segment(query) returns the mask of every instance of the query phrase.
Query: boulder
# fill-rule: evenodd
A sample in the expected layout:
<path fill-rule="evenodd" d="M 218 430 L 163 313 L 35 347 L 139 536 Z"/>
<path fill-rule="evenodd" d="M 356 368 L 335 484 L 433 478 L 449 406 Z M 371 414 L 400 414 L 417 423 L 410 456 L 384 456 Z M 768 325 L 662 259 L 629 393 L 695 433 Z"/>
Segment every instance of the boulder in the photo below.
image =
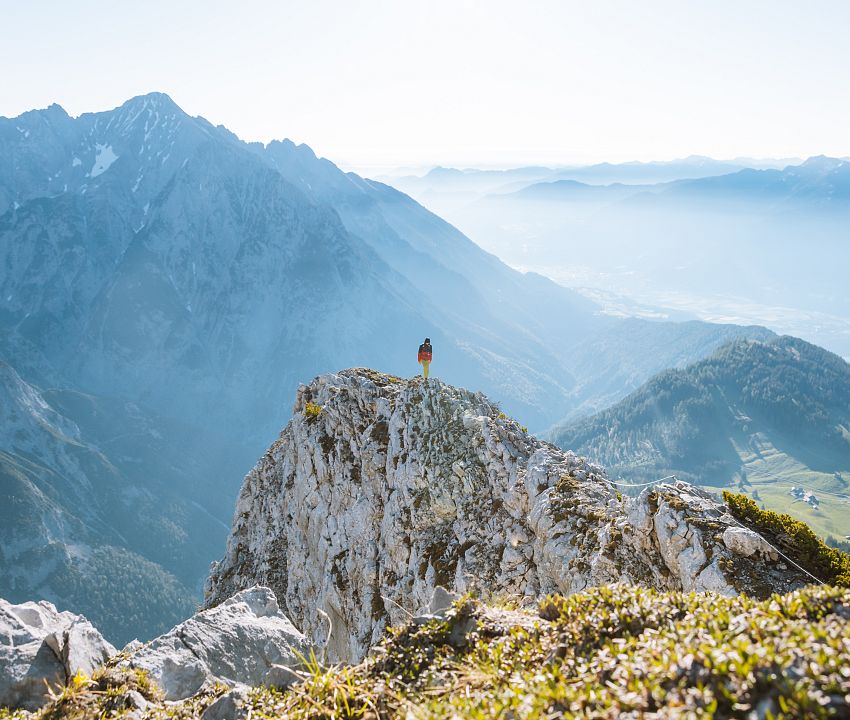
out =
<path fill-rule="evenodd" d="M 443 617 L 445 613 L 459 597 L 457 593 L 452 593 L 442 586 L 438 585 L 434 590 L 429 605 L 429 612 L 433 615 Z"/>
<path fill-rule="evenodd" d="M 309 643 L 280 610 L 274 594 L 269 588 L 257 586 L 241 592 L 214 608 L 200 612 L 163 635 L 133 651 L 121 664 L 147 671 L 153 680 L 163 688 L 167 700 L 184 699 L 217 682 L 232 686 L 241 685 L 272 685 L 281 672 L 279 667 L 296 668 L 310 651 Z"/>
<path fill-rule="evenodd" d="M 749 557 L 759 554 L 769 559 L 774 560 L 778 559 L 778 555 L 762 536 L 752 530 L 742 527 L 730 526 L 725 529 L 722 538 L 725 545 L 731 552 L 745 557 Z"/>
<path fill-rule="evenodd" d="M 201 716 L 201 720 L 241 720 L 248 717 L 250 713 L 248 705 L 249 696 L 247 687 L 242 686 L 236 687 L 220 697 L 205 710 Z"/>
<path fill-rule="evenodd" d="M 54 605 L 46 601 L 15 604 L 0 599 L 0 706 L 33 710 L 42 706 L 48 698 L 47 684 L 54 688 L 64 685 L 69 679 L 79 672 L 91 675 L 96 668 L 117 652 L 83 616 L 67 612 L 59 612 Z"/>

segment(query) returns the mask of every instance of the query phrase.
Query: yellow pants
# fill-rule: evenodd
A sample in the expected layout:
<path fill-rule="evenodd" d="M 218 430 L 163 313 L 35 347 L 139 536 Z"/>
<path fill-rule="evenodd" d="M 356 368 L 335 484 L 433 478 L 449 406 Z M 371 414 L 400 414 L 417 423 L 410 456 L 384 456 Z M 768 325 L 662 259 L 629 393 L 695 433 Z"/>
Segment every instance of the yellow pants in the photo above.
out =
<path fill-rule="evenodd" d="M 423 376 L 427 379 L 429 375 L 429 371 L 430 361 L 426 360 L 423 360 L 419 362 L 422 365 L 423 369 Z"/>

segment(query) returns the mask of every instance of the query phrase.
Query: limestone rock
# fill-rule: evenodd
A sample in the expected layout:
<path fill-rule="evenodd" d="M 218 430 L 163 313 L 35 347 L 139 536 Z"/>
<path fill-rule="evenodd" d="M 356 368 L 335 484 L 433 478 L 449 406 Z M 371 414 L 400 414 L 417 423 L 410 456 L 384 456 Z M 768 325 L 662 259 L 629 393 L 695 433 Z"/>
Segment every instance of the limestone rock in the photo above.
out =
<path fill-rule="evenodd" d="M 386 625 L 405 622 L 411 609 L 426 608 L 437 585 L 459 593 L 471 590 L 533 599 L 549 592 L 572 593 L 595 585 L 622 582 L 672 590 L 710 590 L 722 593 L 783 591 L 806 584 L 799 572 L 774 568 L 765 557 L 734 554 L 723 540 L 725 530 L 736 524 L 712 496 L 683 482 L 653 486 L 636 498 L 623 498 L 600 466 L 532 437 L 483 396 L 431 379 L 402 380 L 360 368 L 322 376 L 297 391 L 293 419 L 243 482 L 224 558 L 211 569 L 205 604 L 211 608 L 243 588 L 259 583 L 273 589 L 285 611 L 319 647 L 329 632 L 319 610 L 331 617 L 332 629 L 326 655 L 332 661 L 358 661 L 380 637 Z M 308 402 L 322 410 L 305 414 Z"/>
<path fill-rule="evenodd" d="M 745 527 L 727 527 L 723 534 L 723 541 L 727 548 L 734 553 L 746 557 L 750 557 L 758 553 L 774 560 L 779 556 L 768 543 L 757 533 Z"/>
<path fill-rule="evenodd" d="M 125 701 L 128 708 L 139 710 L 144 712 L 149 707 L 150 703 L 142 694 L 135 690 L 130 690 L 125 697 Z"/>
<path fill-rule="evenodd" d="M 446 610 L 450 608 L 453 602 L 458 599 L 458 594 L 449 592 L 446 588 L 438 585 L 434 590 L 429 605 L 429 612 L 437 616 L 444 615 Z"/>
<path fill-rule="evenodd" d="M 309 643 L 280 610 L 274 594 L 270 589 L 258 586 L 240 592 L 214 608 L 200 612 L 163 635 L 134 651 L 122 664 L 146 670 L 154 681 L 164 689 L 166 700 L 179 700 L 190 696 L 215 682 L 233 686 L 239 684 L 251 685 L 272 684 L 270 674 L 277 678 L 280 672 L 275 666 L 292 667 L 300 665 L 302 656 L 309 654 Z"/>
<path fill-rule="evenodd" d="M 88 675 L 117 652 L 84 617 L 68 612 L 59 612 L 50 602 L 28 602 L 15 605 L 0 598 L 0 706 L 33 710 L 44 704 L 48 696 L 45 681 L 53 688 L 63 685 L 78 672 Z"/>
<path fill-rule="evenodd" d="M 201 715 L 201 720 L 241 720 L 249 716 L 249 709 L 247 705 L 248 699 L 248 689 L 244 686 L 238 686 L 220 697 L 208 707 Z"/>

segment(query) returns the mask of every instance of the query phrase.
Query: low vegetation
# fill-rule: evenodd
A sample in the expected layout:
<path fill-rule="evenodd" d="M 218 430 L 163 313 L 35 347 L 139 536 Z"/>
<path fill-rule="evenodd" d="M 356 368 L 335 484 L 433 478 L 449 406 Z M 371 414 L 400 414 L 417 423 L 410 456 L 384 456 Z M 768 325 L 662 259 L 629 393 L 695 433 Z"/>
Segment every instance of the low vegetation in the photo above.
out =
<path fill-rule="evenodd" d="M 196 599 L 193 592 L 160 566 L 124 548 L 105 546 L 93 549 L 85 563 L 62 562 L 53 573 L 53 586 L 65 598 L 68 605 L 87 617 L 111 641 L 120 646 L 136 637 L 135 633 L 147 638 L 159 635 L 196 610 Z"/>
<path fill-rule="evenodd" d="M 417 720 L 578 717 L 733 718 L 825 718 L 850 716 L 850 590 L 832 587 L 812 587 L 762 601 L 705 594 L 664 593 L 639 587 L 610 586 L 566 597 L 546 597 L 535 612 L 495 608 L 467 596 L 455 603 L 445 616 L 392 629 L 364 662 L 355 666 L 324 668 L 313 658 L 306 662 L 301 681 L 286 691 L 256 687 L 249 696 L 250 717 L 260 720 L 291 718 L 407 718 Z M 76 683 L 41 712 L 31 717 L 41 720 L 123 717 L 128 711 L 119 689 L 132 687 L 153 703 L 139 718 L 196 718 L 224 689 L 218 687 L 182 703 L 164 704 L 139 674 L 123 679 L 115 669 Z"/>
<path fill-rule="evenodd" d="M 741 523 L 755 530 L 771 543 L 823 582 L 850 589 L 850 555 L 826 544 L 814 533 L 808 525 L 793 518 L 789 515 L 761 509 L 754 500 L 745 495 L 723 491 L 723 498 L 733 516 Z"/>
<path fill-rule="evenodd" d="M 314 420 L 320 415 L 322 408 L 318 405 L 308 401 L 305 405 L 303 413 L 305 418 L 309 420 Z"/>

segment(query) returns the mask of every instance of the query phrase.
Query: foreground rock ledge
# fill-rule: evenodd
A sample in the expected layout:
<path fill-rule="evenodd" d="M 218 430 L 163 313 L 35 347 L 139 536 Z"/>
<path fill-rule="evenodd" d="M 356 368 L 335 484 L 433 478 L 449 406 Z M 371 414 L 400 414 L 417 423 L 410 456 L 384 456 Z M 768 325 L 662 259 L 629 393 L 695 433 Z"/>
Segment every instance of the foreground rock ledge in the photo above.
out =
<path fill-rule="evenodd" d="M 49 691 L 60 688 L 79 672 L 89 675 L 117 651 L 83 616 L 67 612 L 59 612 L 53 604 L 46 601 L 12 604 L 0 598 L 0 707 L 16 707 L 32 710 L 42 706 L 49 696 Z"/>
<path fill-rule="evenodd" d="M 743 591 L 760 596 L 805 585 L 806 576 L 779 563 L 756 537 L 742 536 L 736 523 L 710 495 L 684 483 L 653 486 L 635 499 L 622 498 L 601 467 L 530 436 L 484 396 L 434 380 L 404 380 L 361 368 L 318 377 L 297 391 L 293 419 L 243 483 L 224 559 L 214 565 L 207 586 L 206 606 L 211 608 L 242 589 L 259 583 L 272 588 L 287 616 L 321 647 L 329 628 L 320 611 L 327 613 L 332 627 L 326 656 L 333 661 L 358 661 L 379 639 L 388 623 L 401 624 L 406 609 L 426 606 L 437 584 L 459 592 L 476 589 L 487 595 L 507 594 L 532 598 L 555 592 L 569 594 L 594 586 L 621 581 L 665 590 L 710 591 L 733 596 Z"/>
<path fill-rule="evenodd" d="M 262 587 L 254 587 L 243 591 L 212 609 L 197 613 L 168 632 L 145 644 L 134 641 L 118 653 L 85 618 L 57 610 L 48 602 L 13 605 L 0 599 L 0 706 L 30 710 L 38 709 L 50 699 L 50 691 L 58 693 L 66 688 L 83 691 L 99 684 L 105 689 L 133 685 L 145 692 L 148 684 L 157 691 L 147 699 L 181 700 L 222 687 L 261 685 L 285 688 L 295 680 L 304 660 L 311 655 L 311 645 L 281 611 L 272 590 Z M 145 703 L 134 695 L 124 699 L 131 704 L 110 707 L 110 711 L 131 708 L 144 709 Z"/>
<path fill-rule="evenodd" d="M 254 587 L 237 594 L 213 609 L 200 612 L 163 635 L 129 653 L 129 657 L 121 662 L 119 666 L 142 670 L 164 691 L 166 700 L 184 699 L 218 683 L 229 686 L 240 684 L 285 686 L 295 677 L 288 670 L 300 666 L 304 657 L 309 656 L 309 643 L 282 612 L 272 591 L 264 587 Z"/>
<path fill-rule="evenodd" d="M 180 702 L 163 702 L 161 690 L 136 671 L 107 668 L 48 706 L 40 717 L 54 720 L 92 718 L 232 720 L 337 717 L 446 719 L 462 717 L 593 718 L 617 719 L 705 717 L 717 718 L 842 718 L 850 716 L 850 680 L 846 660 L 850 652 L 850 590 L 815 586 L 759 602 L 745 596 L 727 597 L 711 593 L 664 593 L 634 586 L 605 586 L 568 597 L 546 597 L 536 609 L 497 608 L 466 597 L 426 618 L 421 616 L 389 632 L 362 664 L 314 669 L 284 691 L 266 687 L 210 688 Z M 11 716 L 21 720 L 30 716 L 22 713 Z"/>

